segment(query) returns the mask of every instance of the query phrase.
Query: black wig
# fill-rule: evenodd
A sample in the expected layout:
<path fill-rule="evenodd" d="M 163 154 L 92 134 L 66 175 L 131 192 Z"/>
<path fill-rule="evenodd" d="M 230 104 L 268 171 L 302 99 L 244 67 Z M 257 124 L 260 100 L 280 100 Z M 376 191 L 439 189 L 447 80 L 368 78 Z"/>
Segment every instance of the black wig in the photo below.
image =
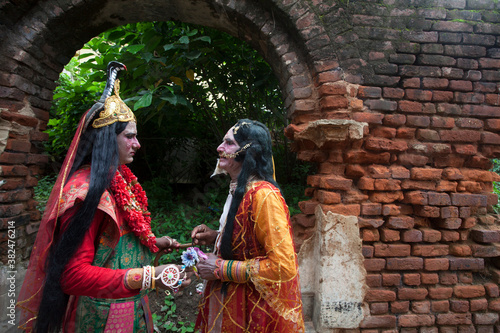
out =
<path fill-rule="evenodd" d="M 68 224 L 64 232 L 52 244 L 46 264 L 46 277 L 44 282 L 42 299 L 39 308 L 35 329 L 36 333 L 55 332 L 61 328 L 69 297 L 63 291 L 61 287 L 61 277 L 67 264 L 80 246 L 87 231 L 90 227 L 102 195 L 109 186 L 119 165 L 119 155 L 117 143 L 117 137 L 126 127 L 128 123 L 121 122 L 116 123 L 96 129 L 89 125 L 82 135 L 69 177 L 84 164 L 91 164 L 90 179 L 88 192 L 83 202 L 78 205 L 78 209 Z"/>
<path fill-rule="evenodd" d="M 237 186 L 234 193 L 232 202 L 229 210 L 225 227 L 221 242 L 221 254 L 224 259 L 233 259 L 233 254 L 231 246 L 234 220 L 239 206 L 245 193 L 246 187 L 250 177 L 254 177 L 258 180 L 263 180 L 271 183 L 279 189 L 278 185 L 274 179 L 274 168 L 272 154 L 272 145 L 271 136 L 266 126 L 260 122 L 247 119 L 240 119 L 233 127 L 233 134 L 236 141 L 240 147 L 235 160 L 242 163 L 242 168 L 237 181 Z"/>

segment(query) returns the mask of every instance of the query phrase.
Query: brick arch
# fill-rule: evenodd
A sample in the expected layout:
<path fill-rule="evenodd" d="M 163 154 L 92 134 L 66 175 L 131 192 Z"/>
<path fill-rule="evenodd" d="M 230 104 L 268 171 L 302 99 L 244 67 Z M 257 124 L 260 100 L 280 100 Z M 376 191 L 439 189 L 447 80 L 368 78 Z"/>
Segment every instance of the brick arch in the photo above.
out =
<path fill-rule="evenodd" d="M 47 121 L 54 81 L 71 56 L 91 37 L 111 27 L 133 21 L 178 19 L 220 29 L 249 42 L 270 63 L 280 82 L 290 123 L 284 133 L 292 139 L 299 158 L 318 164 L 318 173 L 309 177 L 307 194 L 312 198 L 299 204 L 303 213 L 294 217 L 298 239 L 311 255 L 305 258 L 306 267 L 320 267 L 313 277 L 303 275 L 317 297 L 310 302 L 316 326 L 324 331 L 335 327 L 356 328 L 363 332 L 412 331 L 498 331 L 500 302 L 499 292 L 500 220 L 490 211 L 497 198 L 492 192 L 492 183 L 500 178 L 489 170 L 491 158 L 500 157 L 500 108 L 498 87 L 500 63 L 500 5 L 494 1 L 437 0 L 419 1 L 242 0 L 168 1 L 27 0 L 20 2 L 3 2 L 0 6 L 0 163 L 2 179 L 0 197 L 0 233 L 6 229 L 8 220 L 16 220 L 16 229 L 23 239 L 17 253 L 26 258 L 39 218 L 31 193 L 39 167 L 47 161 L 39 144 L 47 138 L 42 132 Z M 336 250 L 343 247 L 361 252 L 363 258 L 356 257 L 356 267 L 366 267 L 366 294 L 346 294 L 328 280 L 338 267 L 352 267 L 351 258 L 339 258 Z M 321 237 L 312 246 L 309 237 Z M 358 279 L 360 271 L 349 271 Z"/>
<path fill-rule="evenodd" d="M 40 219 L 31 196 L 31 189 L 36 183 L 35 175 L 47 160 L 39 144 L 48 138 L 43 132 L 49 117 L 48 112 L 55 83 L 64 66 L 75 53 L 90 38 L 114 26 L 136 21 L 177 20 L 204 25 L 225 31 L 248 42 L 261 53 L 270 64 L 279 79 L 289 114 L 303 111 L 308 112 L 317 105 L 317 93 L 313 83 L 312 62 L 307 54 L 305 40 L 297 29 L 292 29 L 291 17 L 285 15 L 283 10 L 271 2 L 265 7 L 254 1 L 164 1 L 153 0 L 138 2 L 134 1 L 27 1 L 20 5 L 5 3 L 1 9 L 1 17 L 6 32 L 1 36 L 2 44 L 6 46 L 0 55 L 2 63 L 2 92 L 0 96 L 3 130 L 0 139 L 0 163 L 5 164 L 1 173 L 7 179 L 1 190 L 12 192 L 3 196 L 9 205 L 4 207 L 3 215 L 9 219 L 16 219 L 18 226 L 26 227 L 28 234 L 34 236 L 36 221 Z"/>

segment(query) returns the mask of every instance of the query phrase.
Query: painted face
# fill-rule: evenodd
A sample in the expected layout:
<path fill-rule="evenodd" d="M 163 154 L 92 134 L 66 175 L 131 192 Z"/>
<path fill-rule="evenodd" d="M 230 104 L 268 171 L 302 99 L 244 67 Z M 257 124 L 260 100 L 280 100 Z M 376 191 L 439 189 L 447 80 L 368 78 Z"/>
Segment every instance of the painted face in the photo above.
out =
<path fill-rule="evenodd" d="M 136 151 L 140 148 L 140 144 L 137 138 L 137 131 L 135 122 L 129 122 L 126 127 L 124 131 L 123 131 L 117 136 L 117 140 L 119 156 L 119 164 L 127 164 L 132 162 Z"/>
<path fill-rule="evenodd" d="M 235 161 L 234 157 L 228 156 L 229 154 L 233 154 L 239 150 L 240 148 L 239 144 L 236 141 L 233 134 L 233 128 L 230 128 L 224 137 L 223 142 L 217 147 L 217 151 L 219 155 L 219 167 L 224 170 L 229 174 L 232 179 L 236 179 L 240 172 L 243 163 Z"/>

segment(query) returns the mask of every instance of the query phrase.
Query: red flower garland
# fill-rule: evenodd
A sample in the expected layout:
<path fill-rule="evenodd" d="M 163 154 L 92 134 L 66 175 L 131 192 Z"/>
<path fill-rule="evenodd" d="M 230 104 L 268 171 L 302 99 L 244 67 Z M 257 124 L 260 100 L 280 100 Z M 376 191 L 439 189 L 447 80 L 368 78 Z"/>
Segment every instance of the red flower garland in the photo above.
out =
<path fill-rule="evenodd" d="M 123 211 L 125 220 L 135 235 L 140 239 L 141 243 L 148 247 L 154 253 L 158 252 L 158 248 L 156 245 L 156 238 L 151 229 L 151 220 L 150 213 L 147 209 L 148 203 L 146 194 L 136 177 L 126 165 L 121 165 L 116 172 L 116 174 L 112 181 L 110 186 L 117 206 Z"/>

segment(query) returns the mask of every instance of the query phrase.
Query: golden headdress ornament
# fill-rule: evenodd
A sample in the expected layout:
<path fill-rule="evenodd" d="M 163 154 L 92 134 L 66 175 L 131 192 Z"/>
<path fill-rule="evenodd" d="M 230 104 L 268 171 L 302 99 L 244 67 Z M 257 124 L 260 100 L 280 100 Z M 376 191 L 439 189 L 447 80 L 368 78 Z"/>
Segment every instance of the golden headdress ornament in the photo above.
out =
<path fill-rule="evenodd" d="M 120 83 L 118 79 L 116 79 L 114 87 L 114 93 L 116 94 L 106 98 L 104 105 L 104 110 L 99 113 L 99 118 L 95 119 L 91 126 L 94 128 L 99 128 L 110 125 L 118 121 L 121 122 L 128 122 L 132 121 L 136 122 L 136 118 L 131 110 L 122 100 L 119 95 L 119 91 Z"/>

